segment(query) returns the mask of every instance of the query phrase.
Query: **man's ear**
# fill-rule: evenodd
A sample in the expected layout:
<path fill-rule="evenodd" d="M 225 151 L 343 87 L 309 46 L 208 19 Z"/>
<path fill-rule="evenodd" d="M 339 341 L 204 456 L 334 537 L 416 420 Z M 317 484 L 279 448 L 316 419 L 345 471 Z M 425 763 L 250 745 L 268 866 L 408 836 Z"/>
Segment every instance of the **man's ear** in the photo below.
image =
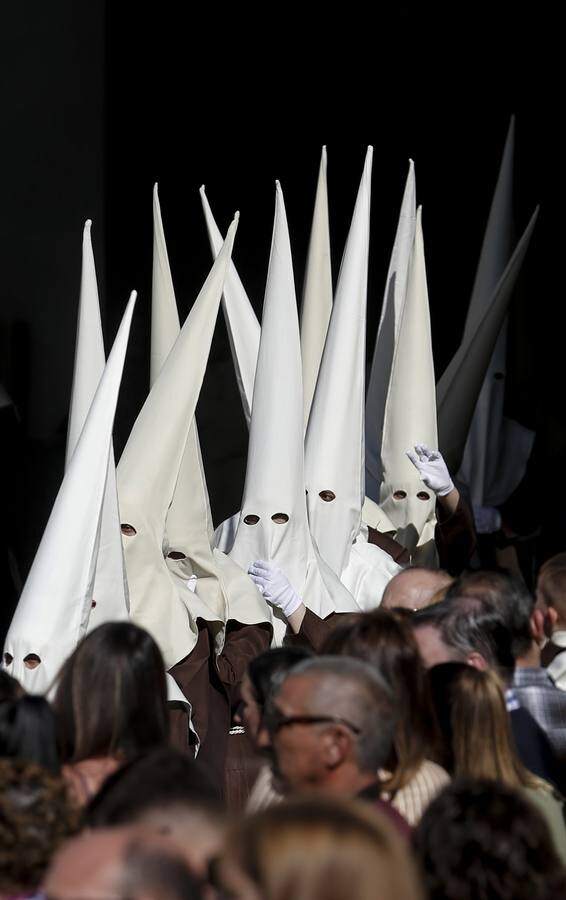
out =
<path fill-rule="evenodd" d="M 325 765 L 328 769 L 334 769 L 341 765 L 350 755 L 352 748 L 352 737 L 348 729 L 340 724 L 336 724 L 327 730 L 323 737 L 323 757 Z"/>
<path fill-rule="evenodd" d="M 473 651 L 466 655 L 466 663 L 471 666 L 481 671 L 486 671 L 489 669 L 489 665 L 485 658 L 482 655 L 482 654 L 476 651 Z"/>
<path fill-rule="evenodd" d="M 530 619 L 531 633 L 534 641 L 539 645 L 545 637 L 545 616 L 542 610 L 536 607 L 532 611 Z"/>

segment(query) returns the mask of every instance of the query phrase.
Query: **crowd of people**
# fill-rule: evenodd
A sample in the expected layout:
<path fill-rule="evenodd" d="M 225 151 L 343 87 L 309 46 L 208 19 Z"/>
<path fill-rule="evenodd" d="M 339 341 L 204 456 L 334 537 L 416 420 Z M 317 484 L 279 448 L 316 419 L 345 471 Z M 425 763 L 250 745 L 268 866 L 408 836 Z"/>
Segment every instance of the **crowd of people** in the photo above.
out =
<path fill-rule="evenodd" d="M 59 900 L 175 900 L 194 897 L 251 900 L 410 900 L 420 898 L 549 900 L 566 885 L 566 554 L 545 562 L 536 585 L 517 556 L 512 529 L 499 512 L 523 478 L 534 435 L 504 415 L 500 368 L 505 316 L 537 214 L 514 249 L 509 223 L 513 128 L 511 124 L 461 343 L 439 381 L 435 379 L 421 211 L 417 206 L 414 166 L 409 167 L 367 389 L 365 339 L 373 147 L 368 148 L 335 291 L 331 274 L 325 147 L 321 158 L 300 323 L 283 189 L 276 183 L 274 224 L 261 326 L 231 259 L 238 214 L 222 240 L 203 188 L 201 194 L 214 263 L 181 328 L 155 186 L 150 388 L 116 468 L 112 442 L 113 421 L 136 297 L 133 292 L 106 361 L 90 227 L 86 224 L 65 475 L 5 639 L 0 676 L 0 895 Z M 222 302 L 250 438 L 240 510 L 214 528 L 195 413 Z"/>
<path fill-rule="evenodd" d="M 404 570 L 391 582 L 389 594 L 397 599 L 373 611 L 331 616 L 318 647 L 290 629 L 284 645 L 251 656 L 233 690 L 237 725 L 229 735 L 224 781 L 218 782 L 216 755 L 180 745 L 174 707 L 168 703 L 163 660 L 157 644 L 145 630 L 130 622 L 105 623 L 85 637 L 60 671 L 51 698 L 29 694 L 8 673 L 0 672 L 0 892 L 3 897 L 53 896 L 66 900 L 99 897 L 197 898 L 234 897 L 250 900 L 348 898 L 553 898 L 566 887 L 565 763 L 566 759 L 566 695 L 540 660 L 543 651 L 553 666 L 564 651 L 555 641 L 566 613 L 566 553 L 542 566 L 534 595 L 521 580 L 502 571 L 474 570 L 455 579 L 437 571 L 438 590 L 426 592 L 432 573 L 424 569 L 422 603 L 414 598 L 420 570 Z"/>

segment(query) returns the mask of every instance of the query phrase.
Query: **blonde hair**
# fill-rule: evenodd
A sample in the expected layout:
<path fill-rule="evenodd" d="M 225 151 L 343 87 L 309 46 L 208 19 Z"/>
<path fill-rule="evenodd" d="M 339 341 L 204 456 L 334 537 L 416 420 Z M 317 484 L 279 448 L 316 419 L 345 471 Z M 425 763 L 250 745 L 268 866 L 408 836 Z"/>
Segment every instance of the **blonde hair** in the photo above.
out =
<path fill-rule="evenodd" d="M 525 787 L 536 788 L 547 787 L 546 783 L 532 774 L 523 766 L 515 752 L 502 684 L 498 676 L 492 671 L 481 671 L 471 666 L 462 668 L 455 677 L 450 689 L 452 743 L 454 759 L 454 775 L 481 779 L 495 780 L 510 787 Z"/>
<path fill-rule="evenodd" d="M 290 801 L 262 812 L 239 824 L 228 837 L 226 857 L 254 886 L 263 900 L 400 900 L 421 900 L 422 896 L 413 862 L 407 850 L 384 817 L 360 801 L 318 798 L 313 800 Z"/>

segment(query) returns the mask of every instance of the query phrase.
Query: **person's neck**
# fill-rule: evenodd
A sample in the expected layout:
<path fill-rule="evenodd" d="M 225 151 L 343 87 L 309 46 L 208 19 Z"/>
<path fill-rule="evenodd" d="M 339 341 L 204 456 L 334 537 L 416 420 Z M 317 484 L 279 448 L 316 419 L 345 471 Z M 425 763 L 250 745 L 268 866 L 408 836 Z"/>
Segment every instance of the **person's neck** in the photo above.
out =
<path fill-rule="evenodd" d="M 521 668 L 541 668 L 541 651 L 538 645 L 535 641 L 532 641 L 530 649 L 522 656 L 516 659 L 516 667 Z"/>
<path fill-rule="evenodd" d="M 344 766 L 330 771 L 324 781 L 317 786 L 321 793 L 339 797 L 354 797 L 371 785 L 375 784 L 378 780 L 377 773 L 371 771 L 363 772 L 352 766 Z"/>
<path fill-rule="evenodd" d="M 566 632 L 566 620 L 558 619 L 557 619 L 554 626 L 553 630 L 553 634 L 556 632 Z"/>

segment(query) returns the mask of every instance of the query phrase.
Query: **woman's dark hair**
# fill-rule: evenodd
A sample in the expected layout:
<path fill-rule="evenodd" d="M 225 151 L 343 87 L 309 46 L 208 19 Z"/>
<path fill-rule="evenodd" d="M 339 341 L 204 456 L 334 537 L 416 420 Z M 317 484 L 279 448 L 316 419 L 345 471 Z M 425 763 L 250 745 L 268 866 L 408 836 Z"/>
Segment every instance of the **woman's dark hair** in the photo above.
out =
<path fill-rule="evenodd" d="M 57 746 L 55 715 L 47 700 L 41 696 L 26 695 L 13 702 L 0 704 L 0 758 L 14 758 L 30 763 L 35 763 L 53 771 L 59 771 L 59 758 Z"/>
<path fill-rule="evenodd" d="M 548 827 L 541 815 L 518 791 L 495 782 L 484 780 L 459 779 L 444 789 L 425 811 L 413 835 L 413 843 L 429 900 L 452 898 L 467 900 L 553 900 L 566 892 L 566 873 L 556 853 Z"/>
<path fill-rule="evenodd" d="M 273 692 L 280 684 L 289 671 L 297 664 L 310 657 L 312 653 L 305 648 L 289 646 L 274 648 L 264 652 L 252 659 L 248 666 L 247 673 L 251 683 L 255 699 L 259 706 L 264 708 Z"/>
<path fill-rule="evenodd" d="M 324 654 L 352 656 L 368 663 L 379 672 L 393 691 L 398 716 L 394 739 L 394 757 L 390 762 L 393 777 L 383 784 L 388 791 L 398 790 L 407 784 L 425 759 L 435 758 L 437 741 L 436 726 L 425 672 L 422 666 L 416 642 L 410 622 L 394 610 L 377 609 L 371 612 L 360 614 L 348 623 L 337 627 L 327 639 L 322 650 Z"/>
<path fill-rule="evenodd" d="M 112 622 L 101 625 L 84 638 L 64 665 L 59 676 L 54 704 L 60 753 L 62 762 L 75 762 L 92 757 L 121 754 L 127 758 L 166 743 L 168 736 L 167 698 L 164 661 L 156 642 L 145 630 L 129 622 Z"/>
<path fill-rule="evenodd" d="M 0 891 L 3 895 L 30 894 L 38 889 L 44 874 L 56 850 L 70 836 L 79 829 L 79 815 L 70 801 L 66 785 L 61 776 L 36 765 L 13 759 L 0 760 Z"/>

